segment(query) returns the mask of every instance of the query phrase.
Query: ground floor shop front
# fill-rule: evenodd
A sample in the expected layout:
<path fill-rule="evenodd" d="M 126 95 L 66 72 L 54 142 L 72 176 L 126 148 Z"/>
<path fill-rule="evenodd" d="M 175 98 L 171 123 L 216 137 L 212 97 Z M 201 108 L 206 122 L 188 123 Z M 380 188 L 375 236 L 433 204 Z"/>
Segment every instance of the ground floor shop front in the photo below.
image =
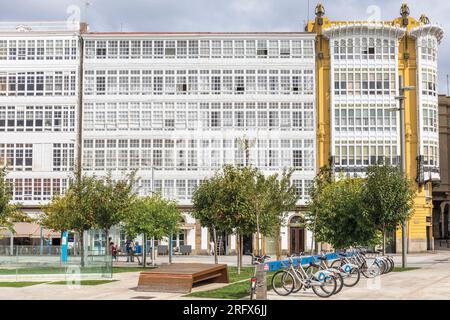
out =
<path fill-rule="evenodd" d="M 293 212 L 288 215 L 285 225 L 280 228 L 280 237 L 267 237 L 261 236 L 258 245 L 257 234 L 248 235 L 244 235 L 242 241 L 243 253 L 249 255 L 258 251 L 258 247 L 261 248 L 261 252 L 268 255 L 275 255 L 277 251 L 277 240 L 282 254 L 298 254 L 302 252 L 310 252 L 312 244 L 312 232 L 306 229 L 303 213 L 299 212 Z M 214 249 L 214 244 L 212 232 L 195 220 L 190 213 L 187 211 L 183 213 L 183 220 L 178 232 L 164 239 L 159 240 L 147 239 L 147 248 L 154 247 L 156 254 L 164 255 L 169 253 L 171 247 L 173 254 L 212 254 Z M 219 255 L 233 255 L 237 253 L 238 241 L 237 236 L 234 234 L 219 233 L 217 236 L 217 251 Z M 111 240 L 122 252 L 126 251 L 126 242 L 129 238 L 121 228 L 117 227 L 112 229 L 110 234 Z M 143 237 L 139 236 L 131 240 L 140 245 L 143 243 Z M 100 231 L 98 236 L 101 237 Z"/>

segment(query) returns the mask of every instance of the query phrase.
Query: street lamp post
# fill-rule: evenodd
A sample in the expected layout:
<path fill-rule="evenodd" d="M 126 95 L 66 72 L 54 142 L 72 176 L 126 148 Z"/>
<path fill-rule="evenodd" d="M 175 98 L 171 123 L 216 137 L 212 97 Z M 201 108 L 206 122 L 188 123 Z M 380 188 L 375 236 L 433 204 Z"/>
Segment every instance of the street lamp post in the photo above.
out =
<path fill-rule="evenodd" d="M 399 108 L 395 110 L 399 112 L 400 124 L 400 128 L 399 132 L 400 136 L 400 143 L 401 165 L 401 171 L 404 175 L 406 172 L 406 155 L 405 148 L 406 144 L 404 131 L 405 125 L 404 105 L 404 101 L 406 98 L 405 91 L 410 91 L 416 88 L 412 86 L 404 86 L 403 81 L 403 76 L 399 75 L 399 96 L 395 97 L 399 102 Z M 402 223 L 402 268 L 406 268 L 407 264 L 407 237 L 406 233 L 407 229 L 406 219 Z"/>
<path fill-rule="evenodd" d="M 155 264 L 155 247 L 154 249 L 155 242 L 154 237 L 152 237 L 151 242 L 151 255 L 152 265 L 154 268 Z M 154 167 L 152 164 L 151 171 L 151 193 L 153 194 L 155 193 L 154 186 Z"/>

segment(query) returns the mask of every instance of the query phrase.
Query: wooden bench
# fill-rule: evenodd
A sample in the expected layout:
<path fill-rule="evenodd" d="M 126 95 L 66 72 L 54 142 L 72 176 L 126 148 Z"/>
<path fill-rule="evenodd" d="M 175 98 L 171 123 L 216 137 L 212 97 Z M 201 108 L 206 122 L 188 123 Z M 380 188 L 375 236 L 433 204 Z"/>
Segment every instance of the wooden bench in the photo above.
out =
<path fill-rule="evenodd" d="M 191 263 L 175 263 L 173 264 L 159 267 L 155 269 L 140 273 L 137 291 L 163 292 L 184 293 L 191 292 L 193 285 L 204 281 L 220 283 L 229 283 L 227 264 L 213 264 Z"/>

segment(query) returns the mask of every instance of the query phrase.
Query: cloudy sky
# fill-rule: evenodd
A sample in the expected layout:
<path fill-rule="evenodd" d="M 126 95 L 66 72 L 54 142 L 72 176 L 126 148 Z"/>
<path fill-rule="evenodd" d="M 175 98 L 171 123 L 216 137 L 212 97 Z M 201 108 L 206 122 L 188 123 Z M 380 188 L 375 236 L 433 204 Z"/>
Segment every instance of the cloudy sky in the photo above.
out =
<path fill-rule="evenodd" d="M 279 31 L 302 31 L 308 16 L 308 0 L 119 0 L 90 0 L 87 15 L 91 31 Z M 82 17 L 85 17 L 85 0 L 15 0 L 1 3 L 0 21 L 66 20 L 79 8 Z M 402 0 L 323 0 L 327 17 L 338 20 L 392 19 L 398 16 Z M 450 0 L 408 0 L 412 16 L 419 18 L 422 13 L 426 13 L 432 22 L 440 24 L 446 30 L 450 30 L 450 20 L 448 16 L 450 9 Z M 450 35 L 446 34 L 440 48 L 439 93 L 447 93 L 446 75 L 450 73 L 450 40 Z M 310 17 L 312 17 L 317 0 L 310 0 Z"/>

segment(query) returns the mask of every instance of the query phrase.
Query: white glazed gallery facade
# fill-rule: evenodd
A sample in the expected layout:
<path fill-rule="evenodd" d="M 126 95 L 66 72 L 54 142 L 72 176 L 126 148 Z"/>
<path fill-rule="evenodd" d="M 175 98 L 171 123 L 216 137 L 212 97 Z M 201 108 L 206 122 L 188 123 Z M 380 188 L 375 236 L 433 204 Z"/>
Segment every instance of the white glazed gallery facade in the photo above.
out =
<path fill-rule="evenodd" d="M 37 212 L 55 193 L 64 192 L 71 169 L 77 158 L 77 141 L 81 141 L 83 171 L 89 174 L 103 175 L 110 171 L 117 179 L 130 170 L 137 170 L 140 195 L 161 192 L 164 197 L 176 200 L 183 212 L 185 222 L 180 233 L 173 238 L 173 246 L 190 245 L 194 253 L 209 252 L 210 240 L 207 229 L 201 227 L 190 214 L 191 198 L 196 186 L 224 164 L 244 165 L 249 162 L 267 174 L 279 173 L 287 166 L 295 169 L 292 179 L 300 196 L 296 212 L 290 213 L 281 234 L 283 252 L 307 250 L 311 245 L 311 235 L 302 228 L 298 218 L 307 201 L 307 190 L 316 173 L 315 82 L 314 34 L 302 33 L 93 33 L 54 27 L 46 29 L 39 25 L 25 24 L 21 27 L 4 25 L 0 31 L 0 161 L 9 168 L 7 177 L 14 189 L 14 201 L 21 203 L 26 212 Z M 237 247 L 234 235 L 224 235 L 222 253 L 233 253 Z M 274 253 L 274 239 L 265 239 L 266 253 Z M 241 142 L 244 138 L 249 140 L 249 160 Z M 115 243 L 123 243 L 124 236 L 113 232 Z M 248 239 L 247 248 L 251 249 L 252 239 Z M 84 47 L 82 60 L 80 47 Z"/>

